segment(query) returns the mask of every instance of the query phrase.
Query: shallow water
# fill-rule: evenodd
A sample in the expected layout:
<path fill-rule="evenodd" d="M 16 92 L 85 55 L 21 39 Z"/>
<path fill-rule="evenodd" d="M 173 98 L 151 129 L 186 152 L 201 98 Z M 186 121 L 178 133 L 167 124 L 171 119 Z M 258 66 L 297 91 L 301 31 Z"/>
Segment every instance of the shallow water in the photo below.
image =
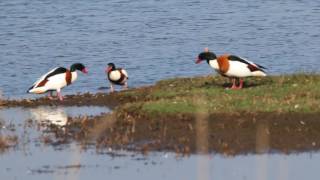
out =
<path fill-rule="evenodd" d="M 226 156 L 219 154 L 198 154 L 184 155 L 167 152 L 148 152 L 144 155 L 136 152 L 130 152 L 118 150 L 116 151 L 110 148 L 97 148 L 93 145 L 86 146 L 78 141 L 65 141 L 60 136 L 67 136 L 70 131 L 65 129 L 68 120 L 73 117 L 82 117 L 99 115 L 110 111 L 107 108 L 94 106 L 90 107 L 74 107 L 42 106 L 35 108 L 18 108 L 0 109 L 0 125 L 1 123 L 0 135 L 14 135 L 18 137 L 18 143 L 11 148 L 0 151 L 0 177 L 7 180 L 16 179 L 36 180 L 37 179 L 102 179 L 106 177 L 109 179 L 162 179 L 204 179 L 241 179 L 250 180 L 279 179 L 283 180 L 314 179 L 318 178 L 318 163 L 320 159 L 320 152 L 296 153 L 291 153 L 290 155 L 278 153 L 264 154 L 252 154 L 232 156 Z M 54 138 L 52 132 L 52 127 L 56 127 L 54 131 L 62 131 Z M 53 137 L 50 143 L 46 142 L 46 137 Z"/>
<path fill-rule="evenodd" d="M 68 107 L 50 106 L 40 106 L 35 108 L 22 108 L 18 107 L 14 108 L 0 108 L 0 133 L 1 137 L 11 136 L 12 137 L 16 137 L 18 140 L 14 147 L 21 150 L 27 147 L 32 147 L 36 144 L 37 145 L 47 137 L 51 136 L 52 131 L 53 133 L 52 127 L 57 127 L 54 129 L 65 132 L 64 128 L 70 120 L 77 117 L 84 118 L 91 116 L 96 116 L 110 112 L 108 108 L 104 107 L 94 106 L 85 106 L 81 107 L 73 106 Z M 54 138 L 58 143 L 59 137 Z"/>
<path fill-rule="evenodd" d="M 82 62 L 88 66 L 90 72 L 88 76 L 81 75 L 76 83 L 64 89 L 64 93 L 87 92 L 96 92 L 99 88 L 108 86 L 104 72 L 104 68 L 108 62 L 113 62 L 127 69 L 130 77 L 129 83 L 131 87 L 151 84 L 161 79 L 179 76 L 189 76 L 209 74 L 213 71 L 206 64 L 198 65 L 194 64 L 195 57 L 206 45 L 218 54 L 229 53 L 240 55 L 268 67 L 268 72 L 272 74 L 292 73 L 304 71 L 313 72 L 319 72 L 320 40 L 319 36 L 320 22 L 320 5 L 319 1 L 297 0 L 269 1 L 260 0 L 238 1 L 221 1 L 211 0 L 199 1 L 187 0 L 183 1 L 169 0 L 160 1 L 156 0 L 123 1 L 115 0 L 106 1 L 100 0 L 60 1 L 37 0 L 33 1 L 17 0 L 1 0 L 0 5 L 0 90 L 4 96 L 12 98 L 33 97 L 25 93 L 29 86 L 41 75 L 56 66 L 69 66 L 75 62 Z"/>
<path fill-rule="evenodd" d="M 183 179 L 188 180 L 201 179 L 203 180 L 216 179 L 226 180 L 231 179 L 256 180 L 273 179 L 290 180 L 309 179 L 318 179 L 318 163 L 320 159 L 319 153 L 307 153 L 287 155 L 280 155 L 276 154 L 268 155 L 250 155 L 244 156 L 226 157 L 219 155 L 192 155 L 188 157 L 178 157 L 174 154 L 170 153 L 152 153 L 146 156 L 140 154 L 125 152 L 114 152 L 109 155 L 97 153 L 93 150 L 82 151 L 76 144 L 71 144 L 68 149 L 62 151 L 58 150 L 54 150 L 50 147 L 37 147 L 30 152 L 20 151 L 12 151 L 5 155 L 0 155 L 0 160 L 7 163 L 0 163 L 0 172 L 1 178 L 9 180 L 14 179 L 24 179 L 28 180 L 45 179 L 103 179 L 107 177 L 112 180 L 115 179 L 139 179 L 144 180 L 153 179 L 157 180 L 164 179 Z"/>
<path fill-rule="evenodd" d="M 19 123 L 17 124 L 23 123 L 27 120 L 30 119 L 34 120 L 38 122 L 42 122 L 46 121 L 54 124 L 62 126 L 66 124 L 68 117 L 75 117 L 92 116 L 96 116 L 101 114 L 111 112 L 107 107 L 91 106 L 67 106 L 63 107 L 57 106 L 39 106 L 41 107 L 29 108 L 22 108 L 18 107 L 12 108 L 6 108 L 0 109 L 0 120 L 1 120 L 7 123 Z M 62 124 L 58 124 L 61 122 Z"/>

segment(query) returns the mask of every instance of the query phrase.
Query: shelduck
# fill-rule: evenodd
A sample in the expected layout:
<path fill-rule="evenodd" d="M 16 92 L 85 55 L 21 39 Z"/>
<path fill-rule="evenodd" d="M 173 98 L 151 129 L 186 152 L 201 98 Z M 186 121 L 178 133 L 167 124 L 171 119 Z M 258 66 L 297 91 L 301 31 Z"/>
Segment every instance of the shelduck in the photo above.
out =
<path fill-rule="evenodd" d="M 122 89 L 127 89 L 128 87 L 127 81 L 129 78 L 127 73 L 125 69 L 121 68 L 116 68 L 115 64 L 113 63 L 108 63 L 108 66 L 105 71 L 106 71 L 107 77 L 110 83 L 110 92 L 114 92 L 114 86 L 112 85 L 120 85 L 124 88 Z"/>
<path fill-rule="evenodd" d="M 61 94 L 61 89 L 73 83 L 77 78 L 77 70 L 81 71 L 86 74 L 89 73 L 87 69 L 83 64 L 79 63 L 74 63 L 76 64 L 71 65 L 70 70 L 67 69 L 63 67 L 58 67 L 53 69 L 39 78 L 33 85 L 29 88 L 28 93 L 41 94 L 48 92 L 48 97 L 49 99 L 53 99 L 52 95 L 55 90 L 60 101 L 63 101 L 63 97 Z"/>
<path fill-rule="evenodd" d="M 266 68 L 258 64 L 252 62 L 246 59 L 233 55 L 225 54 L 217 57 L 213 52 L 210 52 L 208 48 L 205 48 L 204 52 L 200 53 L 196 61 L 196 64 L 198 64 L 205 60 L 206 60 L 209 65 L 220 74 L 223 76 L 230 77 L 232 80 L 232 84 L 231 89 L 239 89 L 243 88 L 243 79 L 244 77 L 255 76 L 266 76 L 266 74 L 264 70 Z M 239 81 L 239 85 L 237 87 L 236 83 L 237 79 Z"/>

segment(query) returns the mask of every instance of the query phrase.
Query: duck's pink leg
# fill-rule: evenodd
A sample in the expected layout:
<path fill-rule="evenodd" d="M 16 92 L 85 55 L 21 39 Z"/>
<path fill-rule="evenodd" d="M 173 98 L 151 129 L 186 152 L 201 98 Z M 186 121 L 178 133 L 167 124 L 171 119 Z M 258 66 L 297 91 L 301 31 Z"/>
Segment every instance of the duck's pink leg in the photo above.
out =
<path fill-rule="evenodd" d="M 243 88 L 243 84 L 244 80 L 240 78 L 240 83 L 238 88 L 241 89 Z"/>
<path fill-rule="evenodd" d="M 60 101 L 63 101 L 64 98 L 63 97 L 60 90 L 57 90 L 57 95 Z"/>
<path fill-rule="evenodd" d="M 232 78 L 232 85 L 230 89 L 237 89 L 238 87 L 236 85 L 236 78 Z"/>
<path fill-rule="evenodd" d="M 53 99 L 52 95 L 52 91 L 49 91 L 48 94 L 48 99 L 52 100 Z"/>
<path fill-rule="evenodd" d="M 128 83 L 126 81 L 123 87 L 124 90 L 127 90 L 128 88 Z"/>
<path fill-rule="evenodd" d="M 111 93 L 114 92 L 114 88 L 112 83 L 110 83 L 110 91 Z"/>

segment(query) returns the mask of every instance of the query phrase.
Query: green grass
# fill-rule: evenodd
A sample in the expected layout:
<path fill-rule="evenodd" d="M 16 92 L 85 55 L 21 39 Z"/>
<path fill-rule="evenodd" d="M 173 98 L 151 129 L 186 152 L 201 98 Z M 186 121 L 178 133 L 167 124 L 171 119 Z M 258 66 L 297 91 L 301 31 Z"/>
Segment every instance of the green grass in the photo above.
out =
<path fill-rule="evenodd" d="M 193 104 L 189 102 L 186 102 L 174 100 L 173 101 L 167 100 L 160 100 L 158 101 L 154 101 L 143 104 L 142 109 L 143 110 L 149 112 L 169 113 L 189 113 L 194 113 L 196 109 L 196 106 Z"/>
<path fill-rule="evenodd" d="M 147 91 L 132 90 L 125 96 L 133 96 L 140 97 L 138 101 L 126 104 L 126 108 L 131 108 L 138 105 L 145 112 L 158 114 L 159 113 L 165 113 L 169 114 L 176 113 L 202 113 L 200 112 L 217 113 L 248 112 L 300 112 L 307 113 L 320 112 L 320 75 L 296 74 L 298 75 L 271 76 L 263 78 L 249 78 L 245 79 L 246 88 L 239 90 L 226 90 L 224 86 L 229 85 L 229 79 L 218 76 L 187 78 L 180 78 L 165 80 L 159 82 Z"/>

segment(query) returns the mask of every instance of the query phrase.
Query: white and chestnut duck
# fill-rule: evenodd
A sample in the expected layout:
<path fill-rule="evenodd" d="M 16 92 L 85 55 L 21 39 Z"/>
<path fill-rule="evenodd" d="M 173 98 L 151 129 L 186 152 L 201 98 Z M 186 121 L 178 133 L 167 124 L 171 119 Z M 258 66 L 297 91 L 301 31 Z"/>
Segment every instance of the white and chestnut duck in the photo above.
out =
<path fill-rule="evenodd" d="M 122 89 L 127 89 L 128 87 L 127 81 L 129 78 L 127 73 L 125 69 L 121 68 L 116 68 L 115 64 L 113 63 L 109 63 L 107 68 L 106 69 L 107 76 L 110 83 L 110 91 L 113 92 L 114 92 L 114 86 L 112 85 L 120 85 L 124 88 Z"/>
<path fill-rule="evenodd" d="M 83 64 L 79 63 L 74 63 L 76 64 L 71 65 L 70 70 L 67 69 L 63 67 L 58 67 L 53 69 L 44 75 L 42 76 L 29 88 L 28 93 L 31 93 L 40 94 L 48 92 L 48 97 L 49 99 L 53 99 L 52 94 L 55 90 L 60 101 L 63 101 L 63 97 L 61 94 L 61 89 L 73 83 L 77 78 L 77 70 L 81 71 L 86 74 L 88 73 L 87 69 Z"/>
<path fill-rule="evenodd" d="M 210 52 L 208 48 L 205 48 L 204 52 L 203 52 L 199 54 L 197 59 L 196 64 L 198 64 L 205 60 L 206 60 L 208 64 L 220 74 L 223 76 L 230 77 L 232 80 L 232 84 L 231 89 L 239 89 L 243 88 L 243 79 L 244 77 L 255 76 L 266 76 L 264 69 L 267 69 L 266 68 L 260 65 L 247 60 L 238 56 L 225 54 L 217 57 L 213 52 Z M 236 83 L 236 80 L 239 80 L 239 84 L 237 87 Z"/>

